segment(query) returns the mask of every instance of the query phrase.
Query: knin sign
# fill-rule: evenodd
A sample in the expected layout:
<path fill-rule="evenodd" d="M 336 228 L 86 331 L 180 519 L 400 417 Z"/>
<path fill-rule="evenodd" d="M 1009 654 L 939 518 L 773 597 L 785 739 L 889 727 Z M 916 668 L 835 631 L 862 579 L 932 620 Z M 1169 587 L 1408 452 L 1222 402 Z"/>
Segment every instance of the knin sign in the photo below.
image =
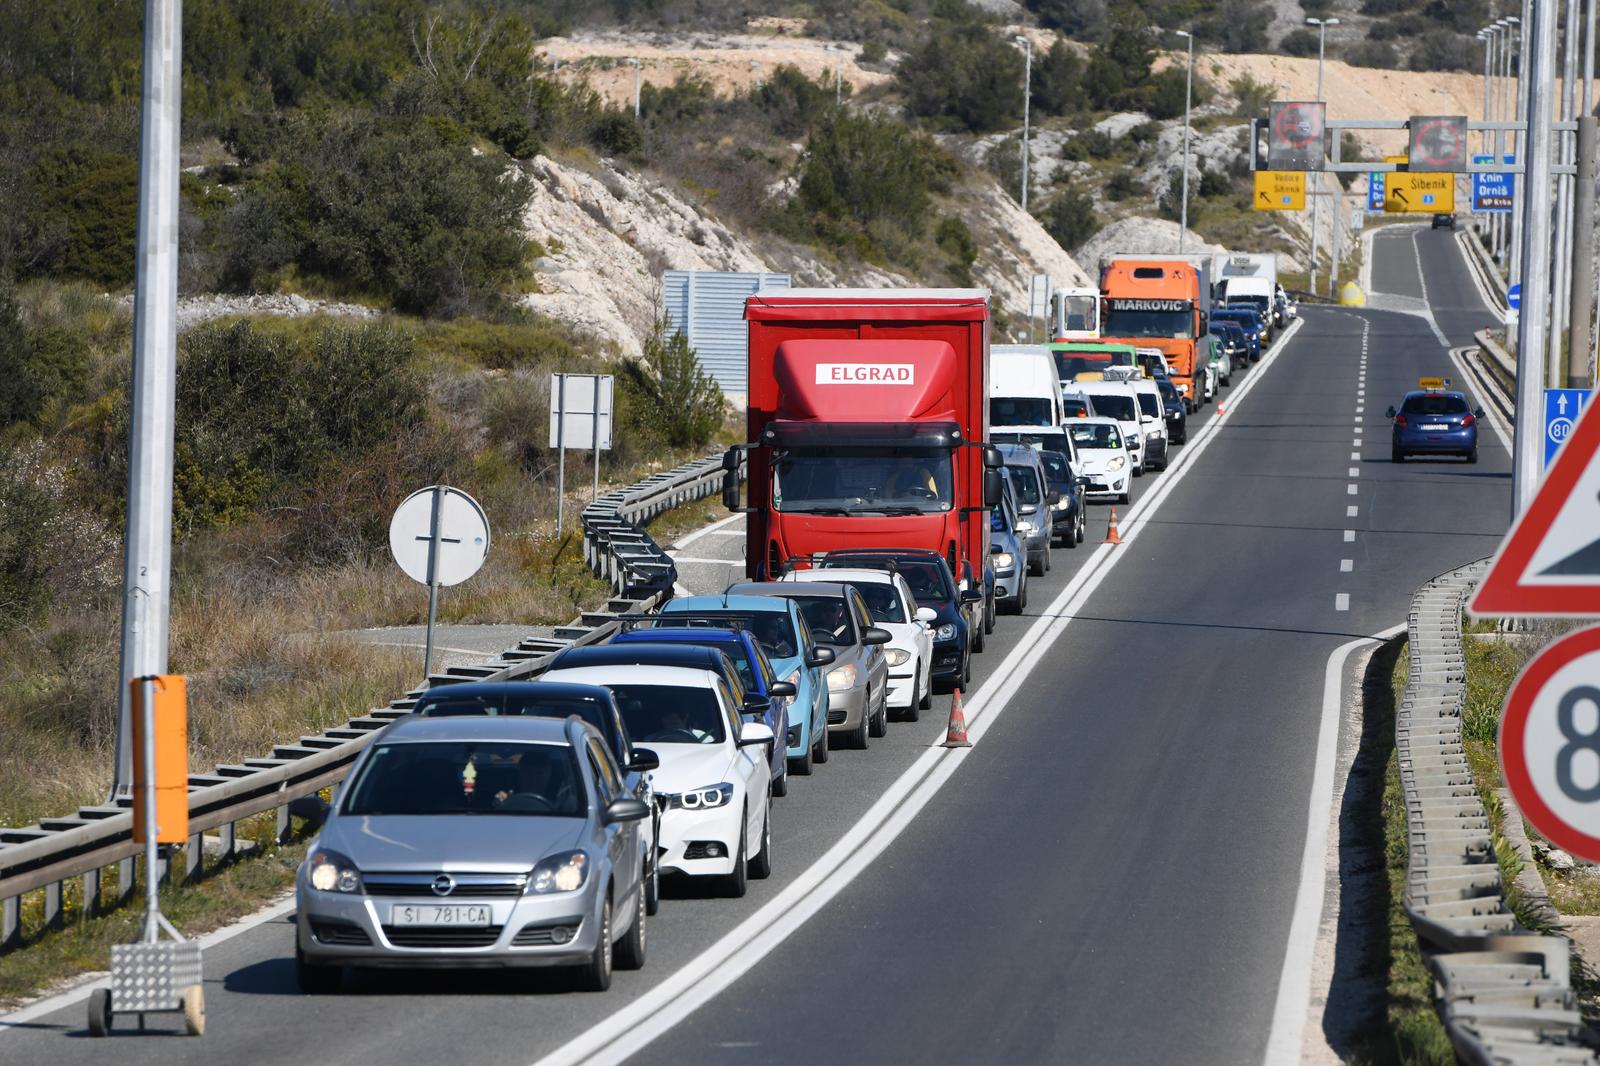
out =
<path fill-rule="evenodd" d="M 816 384 L 851 384 L 914 385 L 914 364 L 848 363 L 818 363 L 816 369 Z"/>

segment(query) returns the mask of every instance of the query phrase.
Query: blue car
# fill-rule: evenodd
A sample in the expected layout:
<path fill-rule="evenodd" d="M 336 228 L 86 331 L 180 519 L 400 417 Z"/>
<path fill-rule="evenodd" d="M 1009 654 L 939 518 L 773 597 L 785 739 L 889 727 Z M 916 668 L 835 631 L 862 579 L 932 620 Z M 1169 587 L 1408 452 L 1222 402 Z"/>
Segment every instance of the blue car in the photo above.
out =
<path fill-rule="evenodd" d="M 1209 332 L 1218 337 L 1229 360 L 1229 364 L 1232 369 L 1241 369 L 1247 366 L 1249 360 L 1250 344 L 1243 330 L 1238 324 L 1230 321 L 1218 320 L 1213 317 L 1210 324 Z"/>
<path fill-rule="evenodd" d="M 1236 325 L 1242 330 L 1249 348 L 1249 358 L 1252 363 L 1261 359 L 1263 327 L 1259 314 L 1255 310 L 1234 306 L 1226 306 L 1211 312 L 1209 318 L 1210 322 L 1231 323 Z"/>
<path fill-rule="evenodd" d="M 626 654 L 636 649 L 690 647 L 712 649 L 726 656 L 737 671 L 738 683 L 733 690 L 743 690 L 745 718 L 766 724 L 775 737 L 785 737 L 788 732 L 788 710 L 797 692 L 795 684 L 778 680 L 768 657 L 751 634 L 741 629 L 691 627 L 675 628 L 653 625 L 649 628 L 629 630 L 616 635 L 606 647 Z M 772 795 L 781 797 L 787 793 L 787 753 L 775 745 L 771 754 Z M 651 660 L 647 665 L 665 665 Z"/>
<path fill-rule="evenodd" d="M 741 628 L 752 634 L 766 654 L 778 679 L 794 685 L 797 691 L 789 708 L 786 750 L 790 770 L 802 777 L 811 773 L 813 765 L 828 761 L 827 717 L 829 700 L 824 668 L 833 661 L 833 650 L 817 646 L 796 602 L 785 598 L 730 595 L 704 595 L 674 598 L 661 608 L 662 625 L 694 622 L 720 628 Z"/>
<path fill-rule="evenodd" d="M 1407 393 L 1398 411 L 1391 406 L 1385 414 L 1393 420 L 1391 461 L 1399 464 L 1412 455 L 1459 455 L 1469 463 L 1476 463 L 1478 456 L 1478 421 L 1484 414 L 1482 409 L 1471 409 L 1463 393 L 1426 386 Z"/>

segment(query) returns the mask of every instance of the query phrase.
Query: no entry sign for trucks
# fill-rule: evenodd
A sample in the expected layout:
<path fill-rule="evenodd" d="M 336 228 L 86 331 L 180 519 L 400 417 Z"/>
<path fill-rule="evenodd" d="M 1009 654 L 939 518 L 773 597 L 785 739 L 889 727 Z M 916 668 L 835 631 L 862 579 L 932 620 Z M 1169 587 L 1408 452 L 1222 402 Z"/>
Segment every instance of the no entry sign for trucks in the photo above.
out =
<path fill-rule="evenodd" d="M 1318 102 L 1278 102 L 1271 103 L 1268 144 L 1268 170 L 1319 171 L 1324 169 L 1324 150 L 1325 104 Z"/>
<path fill-rule="evenodd" d="M 1522 671 L 1508 693 L 1500 730 L 1499 748 L 1505 779 L 1522 812 L 1542 835 L 1572 854 L 1591 861 L 1600 861 L 1600 627 L 1591 627 L 1572 634 L 1542 650 Z"/>
<path fill-rule="evenodd" d="M 1409 122 L 1410 132 L 1409 158 L 1411 171 L 1422 172 L 1465 171 L 1467 167 L 1467 121 L 1465 116 L 1412 116 Z"/>

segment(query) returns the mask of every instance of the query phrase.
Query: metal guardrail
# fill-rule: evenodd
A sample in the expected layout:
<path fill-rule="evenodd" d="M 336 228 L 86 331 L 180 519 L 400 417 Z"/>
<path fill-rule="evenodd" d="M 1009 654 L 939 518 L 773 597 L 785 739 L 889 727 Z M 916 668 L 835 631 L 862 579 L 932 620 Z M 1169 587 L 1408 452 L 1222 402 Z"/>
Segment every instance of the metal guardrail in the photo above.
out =
<path fill-rule="evenodd" d="M 1466 259 L 1470 270 L 1476 275 L 1491 298 L 1495 310 L 1504 313 L 1508 307 L 1508 294 L 1507 283 L 1501 276 L 1498 268 L 1482 245 L 1475 233 L 1458 231 L 1457 238 L 1467 251 Z"/>
<path fill-rule="evenodd" d="M 1583 1039 L 1584 1027 L 1570 981 L 1570 945 L 1566 938 L 1540 935 L 1522 928 L 1506 904 L 1491 821 L 1478 793 L 1462 746 L 1461 715 L 1467 689 L 1460 622 L 1466 596 L 1487 570 L 1486 559 L 1435 577 L 1414 594 L 1408 620 L 1410 673 L 1396 716 L 1396 747 L 1407 815 L 1409 861 L 1403 903 L 1434 981 L 1436 1005 L 1459 1060 L 1468 1064 L 1591 1063 L 1599 1061 Z"/>
<path fill-rule="evenodd" d="M 454 683 L 517 678 L 541 671 L 556 653 L 569 646 L 599 643 L 617 631 L 617 616 L 647 611 L 669 598 L 676 575 L 674 564 L 640 526 L 672 507 L 716 493 L 722 484 L 720 456 L 692 462 L 600 498 L 582 512 L 585 559 L 597 576 L 608 578 L 617 594 L 602 611 L 586 612 L 546 637 L 527 638 L 488 663 L 451 667 L 429 676 L 424 685 L 339 727 L 276 746 L 268 756 L 189 775 L 190 837 L 181 851 L 164 853 L 158 876 L 168 878 L 180 862 L 185 880 L 198 875 L 205 860 L 206 833 L 214 833 L 214 850 L 224 862 L 238 854 L 236 827 L 241 820 L 275 811 L 277 838 L 286 839 L 289 830 L 288 801 L 337 783 L 377 732 L 408 712 L 426 688 Z M 0 954 L 23 944 L 22 902 L 31 893 L 43 893 L 43 929 L 63 926 L 67 881 L 81 878 L 84 913 L 92 915 L 127 901 L 135 889 L 134 862 L 140 847 L 132 841 L 131 801 L 81 808 L 76 814 L 23 828 L 0 828 Z M 116 887 L 108 900 L 102 874 L 112 865 L 118 868 Z"/>

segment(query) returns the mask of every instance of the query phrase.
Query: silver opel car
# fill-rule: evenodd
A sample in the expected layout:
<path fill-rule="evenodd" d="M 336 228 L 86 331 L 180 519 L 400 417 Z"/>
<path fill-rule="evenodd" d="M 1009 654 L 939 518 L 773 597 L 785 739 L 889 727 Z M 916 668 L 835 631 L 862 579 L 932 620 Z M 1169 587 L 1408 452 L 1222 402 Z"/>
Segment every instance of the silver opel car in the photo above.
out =
<path fill-rule="evenodd" d="M 622 775 L 600 733 L 577 718 L 454 717 L 401 719 L 381 733 L 357 762 L 330 806 L 312 795 L 292 802 L 290 813 L 324 822 L 297 876 L 296 976 L 303 992 L 337 992 L 345 967 L 571 967 L 578 987 L 598 991 L 609 987 L 613 965 L 632 970 L 644 963 L 646 904 L 639 835 L 649 807 L 625 792 Z"/>

